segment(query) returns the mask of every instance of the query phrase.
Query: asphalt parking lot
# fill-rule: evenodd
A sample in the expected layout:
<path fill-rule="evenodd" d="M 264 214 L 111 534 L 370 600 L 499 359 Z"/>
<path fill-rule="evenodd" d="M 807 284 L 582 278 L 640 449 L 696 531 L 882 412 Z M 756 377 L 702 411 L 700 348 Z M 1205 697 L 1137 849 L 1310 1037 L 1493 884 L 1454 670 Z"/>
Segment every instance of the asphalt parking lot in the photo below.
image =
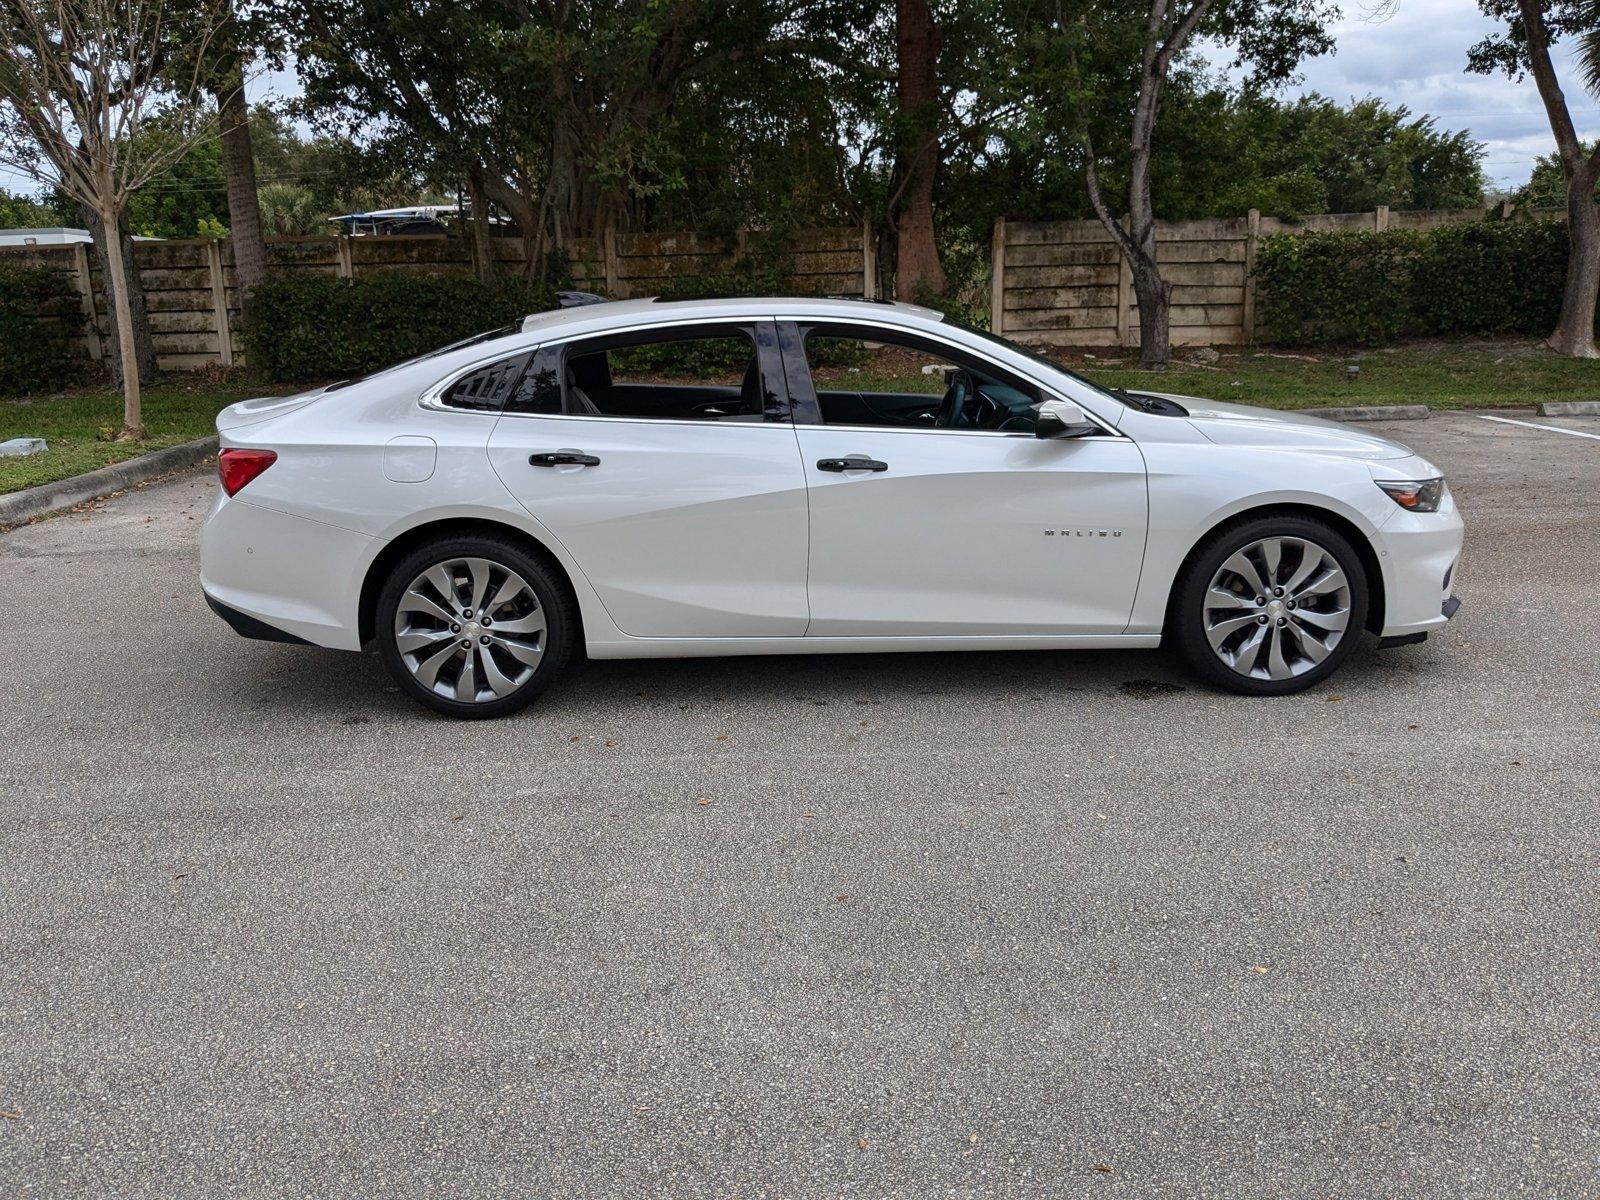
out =
<path fill-rule="evenodd" d="M 1528 418 L 1547 430 L 1456 413 L 1384 428 L 1445 467 L 1469 523 L 1458 621 L 1425 645 L 1373 652 L 1313 694 L 1268 702 L 1209 693 L 1159 653 L 1046 653 L 589 664 L 526 714 L 502 723 L 453 724 L 403 700 L 373 658 L 242 641 L 206 610 L 198 593 L 196 535 L 214 484 L 196 473 L 0 536 L 0 659 L 0 1192 L 15 1196 L 386 1195 L 1238 1195 L 1575 1196 L 1600 1188 L 1600 614 L 1600 420 Z"/>

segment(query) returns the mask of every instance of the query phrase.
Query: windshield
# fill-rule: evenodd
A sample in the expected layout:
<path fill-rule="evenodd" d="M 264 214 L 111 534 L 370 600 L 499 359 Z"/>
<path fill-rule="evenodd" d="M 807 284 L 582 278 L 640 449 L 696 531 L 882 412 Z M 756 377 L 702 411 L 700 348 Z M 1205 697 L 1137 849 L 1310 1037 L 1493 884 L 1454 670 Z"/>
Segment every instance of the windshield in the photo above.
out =
<path fill-rule="evenodd" d="M 1139 404 L 1120 388 L 1108 388 L 1093 381 L 1049 358 L 1037 350 L 971 324 L 951 318 L 945 318 L 947 323 L 979 337 L 986 341 L 1017 353 L 1067 376 L 1096 392 L 1128 407 L 1139 408 Z"/>
<path fill-rule="evenodd" d="M 328 386 L 325 390 L 332 391 L 355 385 L 399 369 L 460 349 L 507 337 L 520 332 L 519 324 L 501 327 L 479 333 L 380 369 L 363 376 L 341 380 Z"/>

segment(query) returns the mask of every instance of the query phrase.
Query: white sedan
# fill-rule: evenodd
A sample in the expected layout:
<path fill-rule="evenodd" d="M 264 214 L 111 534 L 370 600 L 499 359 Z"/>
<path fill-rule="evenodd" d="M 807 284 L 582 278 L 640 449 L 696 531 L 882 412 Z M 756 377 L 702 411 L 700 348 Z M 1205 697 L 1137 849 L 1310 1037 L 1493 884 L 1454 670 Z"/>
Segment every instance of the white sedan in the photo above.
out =
<path fill-rule="evenodd" d="M 1255 696 L 1297 692 L 1327 678 L 1369 633 L 1390 644 L 1419 640 L 1448 621 L 1463 525 L 1438 469 L 1396 442 L 1315 419 L 1197 399 L 1104 389 L 1015 344 L 914 306 L 842 299 L 578 302 L 364 378 L 292 396 L 239 402 L 219 414 L 221 489 L 202 531 L 202 584 L 210 605 L 242 635 L 355 651 L 374 642 L 402 688 L 426 706 L 461 717 L 514 712 L 553 683 L 579 648 L 593 658 L 1020 649 L 1154 648 L 1166 640 L 1210 683 Z"/>

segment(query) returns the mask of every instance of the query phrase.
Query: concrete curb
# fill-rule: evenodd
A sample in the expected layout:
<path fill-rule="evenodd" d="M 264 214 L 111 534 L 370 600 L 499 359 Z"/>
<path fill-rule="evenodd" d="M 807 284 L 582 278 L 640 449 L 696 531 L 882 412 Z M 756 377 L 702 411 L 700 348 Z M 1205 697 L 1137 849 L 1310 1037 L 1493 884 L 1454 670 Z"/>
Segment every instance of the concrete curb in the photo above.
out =
<path fill-rule="evenodd" d="M 1415 420 L 1427 419 L 1431 409 L 1422 405 L 1375 405 L 1371 406 L 1338 406 L 1299 410 L 1305 414 L 1338 421 Z"/>
<path fill-rule="evenodd" d="M 98 499 L 173 472 L 197 465 L 217 452 L 218 439 L 213 436 L 169 447 L 74 477 L 0 496 L 0 529 L 23 523 L 35 517 L 68 509 L 91 500 Z"/>
<path fill-rule="evenodd" d="M 1600 401 L 1541 402 L 1536 409 L 1539 416 L 1600 416 Z"/>

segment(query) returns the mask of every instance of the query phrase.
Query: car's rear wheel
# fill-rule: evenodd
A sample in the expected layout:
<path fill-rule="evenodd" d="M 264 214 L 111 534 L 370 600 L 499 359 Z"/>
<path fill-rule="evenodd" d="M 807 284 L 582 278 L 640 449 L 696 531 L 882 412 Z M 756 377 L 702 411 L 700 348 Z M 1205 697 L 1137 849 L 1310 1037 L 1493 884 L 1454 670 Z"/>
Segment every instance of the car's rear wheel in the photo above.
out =
<path fill-rule="evenodd" d="M 1281 695 L 1305 690 L 1332 674 L 1356 648 L 1365 625 L 1368 603 L 1368 580 L 1360 557 L 1345 536 L 1325 523 L 1308 518 L 1271 516 L 1242 522 L 1215 535 L 1191 563 L 1178 585 L 1168 629 L 1182 655 L 1200 675 L 1220 687 L 1250 695 Z"/>
<path fill-rule="evenodd" d="M 444 537 L 417 547 L 394 567 L 379 596 L 376 615 L 377 640 L 383 660 L 404 691 L 428 707 L 452 716 L 478 719 L 506 715 L 522 708 L 554 682 L 569 660 L 577 626 L 567 589 L 548 567 L 512 540 L 493 537 Z"/>

